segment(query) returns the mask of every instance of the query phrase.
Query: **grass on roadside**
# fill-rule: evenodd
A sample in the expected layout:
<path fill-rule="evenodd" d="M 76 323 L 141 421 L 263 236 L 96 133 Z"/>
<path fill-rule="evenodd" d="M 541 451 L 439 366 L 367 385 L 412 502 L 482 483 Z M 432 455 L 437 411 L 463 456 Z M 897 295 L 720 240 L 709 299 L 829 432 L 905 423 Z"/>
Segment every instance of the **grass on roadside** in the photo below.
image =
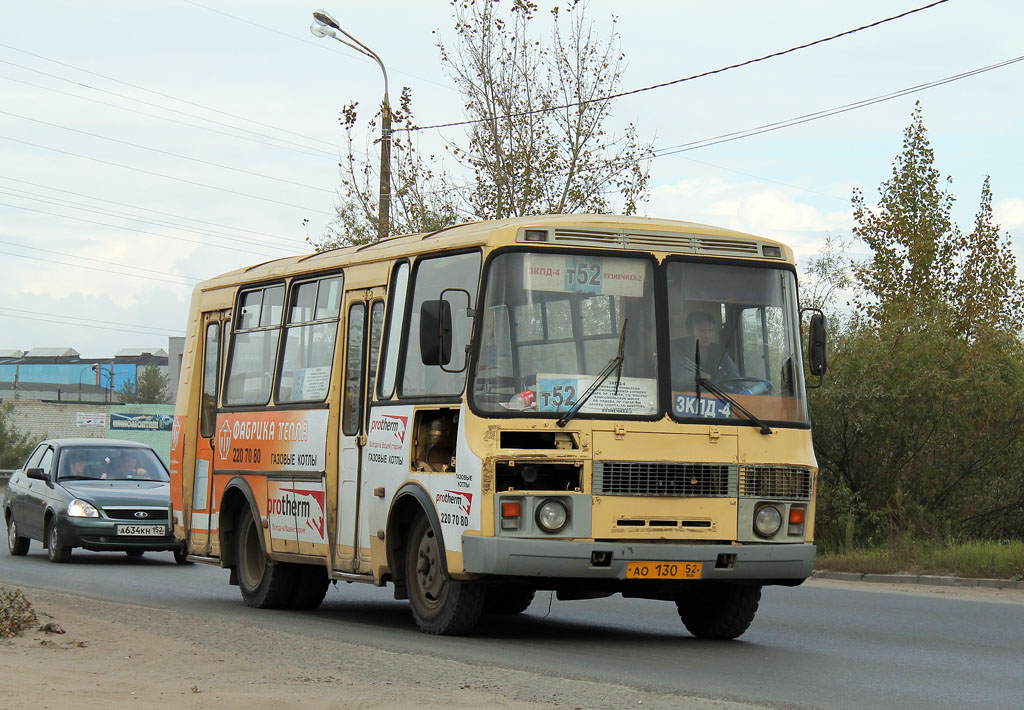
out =
<path fill-rule="evenodd" d="M 945 545 L 926 541 L 900 540 L 889 544 L 868 549 L 852 549 L 844 553 L 818 554 L 814 568 L 821 570 L 887 574 L 898 573 L 944 575 L 979 578 L 1024 579 L 1024 541 L 973 542 Z"/>

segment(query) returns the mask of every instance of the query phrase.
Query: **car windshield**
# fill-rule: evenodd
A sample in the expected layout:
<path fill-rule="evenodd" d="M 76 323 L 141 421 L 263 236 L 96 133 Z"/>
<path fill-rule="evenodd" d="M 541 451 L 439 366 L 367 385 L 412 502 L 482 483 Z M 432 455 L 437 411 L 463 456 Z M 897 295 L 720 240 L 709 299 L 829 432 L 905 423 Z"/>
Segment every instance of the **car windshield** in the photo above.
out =
<path fill-rule="evenodd" d="M 58 469 L 58 480 L 119 480 L 168 481 L 169 477 L 162 463 L 152 450 L 147 448 L 110 447 L 94 446 L 62 448 Z"/>
<path fill-rule="evenodd" d="M 771 421 L 808 422 L 808 416 L 804 394 L 803 370 L 799 343 L 795 277 L 791 271 L 773 268 L 677 261 L 667 263 L 670 365 L 672 393 L 672 414 L 678 418 L 744 419 L 745 415 L 729 402 L 710 393 L 698 384 L 698 377 L 708 380 L 757 417 Z"/>
<path fill-rule="evenodd" d="M 626 416 L 650 416 L 658 413 L 658 368 L 654 297 L 653 262 L 645 258 L 545 252 L 541 253 L 501 253 L 490 265 L 482 323 L 480 348 L 472 385 L 473 401 L 480 410 L 498 413 L 521 411 L 544 413 L 565 412 L 591 387 L 618 354 L 620 337 L 625 328 L 622 368 L 595 390 L 580 409 L 580 414 L 604 414 Z"/>

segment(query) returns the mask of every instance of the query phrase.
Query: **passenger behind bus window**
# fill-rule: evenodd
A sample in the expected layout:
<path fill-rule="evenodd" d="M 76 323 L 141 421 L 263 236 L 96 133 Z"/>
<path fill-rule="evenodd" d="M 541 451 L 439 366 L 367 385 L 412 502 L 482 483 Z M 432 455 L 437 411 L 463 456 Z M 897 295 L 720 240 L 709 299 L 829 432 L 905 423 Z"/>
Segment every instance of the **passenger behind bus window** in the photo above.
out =
<path fill-rule="evenodd" d="M 700 373 L 702 377 L 708 377 L 717 384 L 741 377 L 738 369 L 724 347 L 719 343 L 720 327 L 706 311 L 694 311 L 687 317 L 686 324 L 687 335 L 672 342 L 672 374 L 675 389 L 692 389 L 696 371 L 696 363 L 695 359 L 697 342 L 700 346 Z"/>

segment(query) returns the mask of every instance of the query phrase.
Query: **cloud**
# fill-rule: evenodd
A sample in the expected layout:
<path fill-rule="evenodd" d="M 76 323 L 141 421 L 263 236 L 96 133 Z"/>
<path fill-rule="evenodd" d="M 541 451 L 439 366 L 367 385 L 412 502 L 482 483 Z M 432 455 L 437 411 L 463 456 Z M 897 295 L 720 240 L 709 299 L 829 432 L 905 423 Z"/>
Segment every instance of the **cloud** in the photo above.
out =
<path fill-rule="evenodd" d="M 719 178 L 701 178 L 653 188 L 647 211 L 648 215 L 708 224 L 779 240 L 792 247 L 799 260 L 819 251 L 828 235 L 849 235 L 852 222 L 850 210 L 833 210 L 834 201 L 813 196 L 806 200 L 792 196 L 787 189 L 754 182 L 729 183 Z"/>

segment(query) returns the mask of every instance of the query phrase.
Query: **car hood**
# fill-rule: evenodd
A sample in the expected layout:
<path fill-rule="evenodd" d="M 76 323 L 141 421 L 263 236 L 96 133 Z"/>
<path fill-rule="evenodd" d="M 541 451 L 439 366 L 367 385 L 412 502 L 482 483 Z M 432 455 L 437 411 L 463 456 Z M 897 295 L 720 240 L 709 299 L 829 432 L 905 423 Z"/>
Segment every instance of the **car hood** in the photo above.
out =
<path fill-rule="evenodd" d="M 113 505 L 151 507 L 164 507 L 169 505 L 169 483 L 156 481 L 119 481 L 95 480 L 93 481 L 77 481 L 60 484 L 72 495 L 87 500 L 100 507 Z"/>

